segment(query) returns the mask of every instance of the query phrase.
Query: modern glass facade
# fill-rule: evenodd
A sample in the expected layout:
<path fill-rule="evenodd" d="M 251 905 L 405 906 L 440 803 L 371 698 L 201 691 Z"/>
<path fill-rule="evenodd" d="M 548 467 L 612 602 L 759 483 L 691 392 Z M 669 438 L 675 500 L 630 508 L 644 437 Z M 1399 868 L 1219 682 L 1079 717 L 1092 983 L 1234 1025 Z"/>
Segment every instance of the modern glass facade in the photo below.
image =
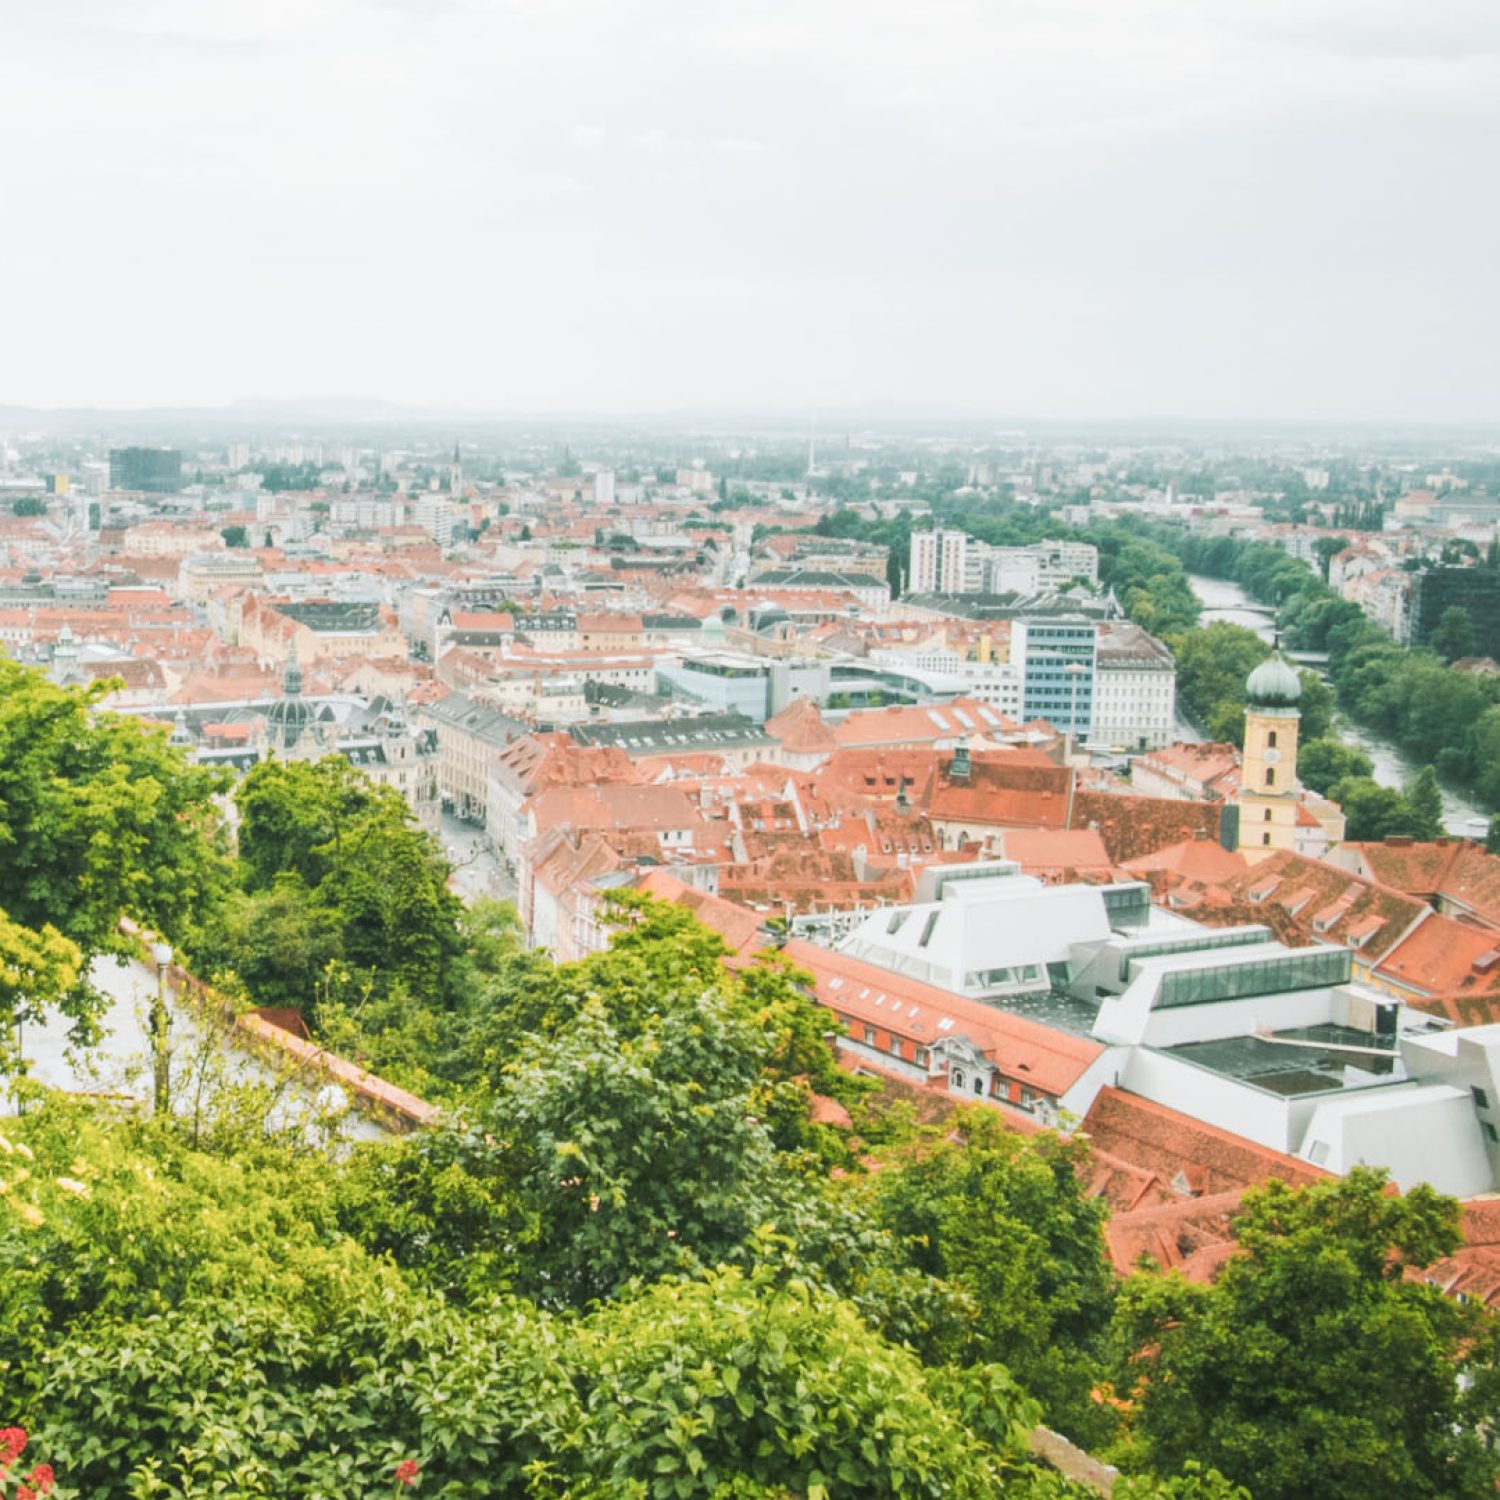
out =
<path fill-rule="evenodd" d="M 1063 732 L 1087 737 L 1091 729 L 1097 658 L 1097 624 L 1079 619 L 1062 618 L 1056 619 L 1030 619 L 1016 623 L 1022 636 L 1023 688 L 1023 714 L 1026 721 L 1042 718 Z"/>
<path fill-rule="evenodd" d="M 182 489 L 182 466 L 180 450 L 158 448 L 128 447 L 121 449 L 111 449 L 109 455 L 110 487 L 114 489 L 156 493 L 174 493 Z"/>
<path fill-rule="evenodd" d="M 1250 960 L 1243 963 L 1171 970 L 1161 976 L 1154 1008 L 1169 1008 L 1346 984 L 1352 975 L 1352 951 L 1341 947 L 1317 951 L 1292 952 Z"/>

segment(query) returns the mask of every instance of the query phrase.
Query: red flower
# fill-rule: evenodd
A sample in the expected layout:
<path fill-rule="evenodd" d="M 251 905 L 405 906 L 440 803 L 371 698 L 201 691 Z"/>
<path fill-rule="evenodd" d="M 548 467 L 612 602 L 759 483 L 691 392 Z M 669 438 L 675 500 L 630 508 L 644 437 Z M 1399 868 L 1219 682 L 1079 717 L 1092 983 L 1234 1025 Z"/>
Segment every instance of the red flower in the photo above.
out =
<path fill-rule="evenodd" d="M 16 1493 L 15 1500 L 38 1500 L 37 1492 L 32 1489 L 28 1485 L 23 1483 L 18 1486 Z"/>
<path fill-rule="evenodd" d="M 18 1427 L 0 1429 L 0 1462 L 7 1466 L 23 1451 L 27 1444 L 28 1436 L 25 1430 Z"/>
<path fill-rule="evenodd" d="M 34 1486 L 37 1496 L 46 1496 L 53 1488 L 55 1481 L 55 1476 L 53 1466 L 46 1463 L 37 1464 L 27 1477 L 28 1483 Z"/>
<path fill-rule="evenodd" d="M 415 1486 L 421 1468 L 415 1459 L 407 1459 L 400 1462 L 395 1468 L 395 1481 L 398 1486 Z"/>

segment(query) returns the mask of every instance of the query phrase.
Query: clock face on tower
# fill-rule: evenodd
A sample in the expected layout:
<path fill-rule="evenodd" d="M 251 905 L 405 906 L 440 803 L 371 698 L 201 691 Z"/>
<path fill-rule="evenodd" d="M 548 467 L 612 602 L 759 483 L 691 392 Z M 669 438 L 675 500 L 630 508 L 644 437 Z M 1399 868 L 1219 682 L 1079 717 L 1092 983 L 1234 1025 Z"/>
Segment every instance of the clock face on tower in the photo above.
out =
<path fill-rule="evenodd" d="M 1280 750 L 1274 748 L 1269 748 L 1264 752 L 1263 759 L 1267 765 L 1274 765 L 1278 764 L 1281 758 Z"/>

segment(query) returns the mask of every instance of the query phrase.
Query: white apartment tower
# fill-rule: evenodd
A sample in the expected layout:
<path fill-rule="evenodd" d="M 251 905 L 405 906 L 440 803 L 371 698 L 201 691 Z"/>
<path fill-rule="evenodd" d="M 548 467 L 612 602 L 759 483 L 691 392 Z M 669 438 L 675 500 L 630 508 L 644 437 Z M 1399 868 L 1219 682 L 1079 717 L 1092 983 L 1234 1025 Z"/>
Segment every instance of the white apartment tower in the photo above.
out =
<path fill-rule="evenodd" d="M 937 593 L 959 593 L 968 591 L 967 558 L 969 539 L 964 532 L 953 530 L 912 532 L 909 561 L 908 592 L 914 594 Z"/>

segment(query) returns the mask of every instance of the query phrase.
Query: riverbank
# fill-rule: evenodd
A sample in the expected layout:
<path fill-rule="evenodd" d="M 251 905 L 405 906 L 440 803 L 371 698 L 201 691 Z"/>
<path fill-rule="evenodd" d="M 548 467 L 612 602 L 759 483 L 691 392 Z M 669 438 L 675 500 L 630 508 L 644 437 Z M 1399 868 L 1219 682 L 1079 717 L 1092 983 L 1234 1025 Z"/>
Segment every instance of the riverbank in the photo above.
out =
<path fill-rule="evenodd" d="M 1203 608 L 1200 623 L 1206 625 L 1220 621 L 1251 629 L 1269 644 L 1274 638 L 1273 618 L 1234 581 L 1189 574 L 1189 583 Z M 1381 785 L 1402 790 L 1422 769 L 1392 743 L 1355 724 L 1341 712 L 1335 719 L 1336 734 L 1347 743 L 1362 750 L 1372 761 L 1374 779 Z M 1444 827 L 1451 835 L 1484 839 L 1489 819 L 1478 805 L 1446 786 L 1442 787 Z"/>

